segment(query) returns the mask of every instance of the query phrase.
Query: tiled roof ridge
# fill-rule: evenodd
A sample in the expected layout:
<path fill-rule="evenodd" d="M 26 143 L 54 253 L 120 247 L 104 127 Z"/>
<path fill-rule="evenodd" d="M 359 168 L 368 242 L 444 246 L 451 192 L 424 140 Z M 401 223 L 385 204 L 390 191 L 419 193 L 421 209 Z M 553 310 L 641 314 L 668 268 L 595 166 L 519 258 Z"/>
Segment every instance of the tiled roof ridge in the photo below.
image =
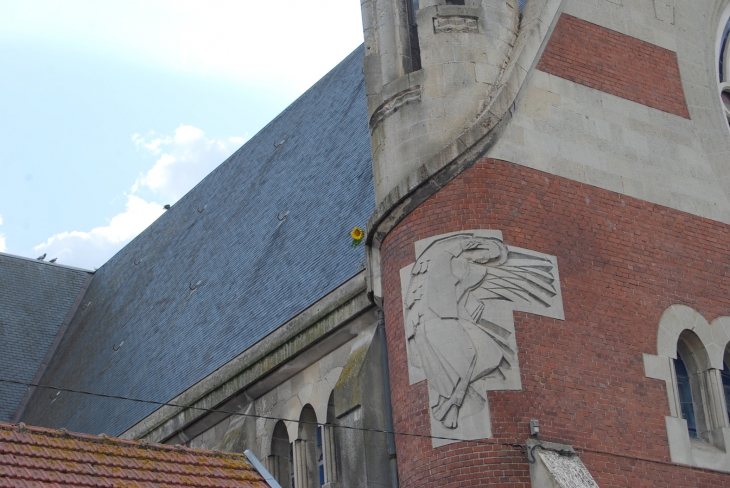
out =
<path fill-rule="evenodd" d="M 22 422 L 16 425 L 0 422 L 0 441 L 11 442 L 21 444 L 26 444 L 21 437 L 15 436 L 9 438 L 3 435 L 1 431 L 16 432 L 20 434 L 36 434 L 53 438 L 73 439 L 92 443 L 124 447 L 139 448 L 149 451 L 158 451 L 182 454 L 191 454 L 198 455 L 208 458 L 213 457 L 249 461 L 243 453 L 226 452 L 215 450 L 210 451 L 179 445 L 169 445 L 149 442 L 145 440 L 138 441 L 112 437 L 105 434 L 95 435 L 68 431 L 62 428 L 56 429 L 34 426 L 28 426 Z M 138 456 L 144 459 L 145 456 Z M 100 452 L 96 450 L 92 452 Z"/>
<path fill-rule="evenodd" d="M 60 263 L 52 263 L 49 261 L 41 260 L 29 257 L 0 252 L 0 256 L 17 260 L 31 262 L 31 263 L 42 264 L 49 266 L 68 270 L 88 273 L 94 275 L 95 271 L 68 265 Z"/>
<path fill-rule="evenodd" d="M 40 427 L 30 427 L 22 423 L 16 424 L 0 423 L 0 478 L 5 479 L 1 486 L 56 486 L 60 485 L 87 486 L 128 486 L 149 487 L 170 486 L 259 488 L 267 486 L 262 478 L 244 454 L 228 453 L 114 438 L 102 434 L 98 436 Z"/>

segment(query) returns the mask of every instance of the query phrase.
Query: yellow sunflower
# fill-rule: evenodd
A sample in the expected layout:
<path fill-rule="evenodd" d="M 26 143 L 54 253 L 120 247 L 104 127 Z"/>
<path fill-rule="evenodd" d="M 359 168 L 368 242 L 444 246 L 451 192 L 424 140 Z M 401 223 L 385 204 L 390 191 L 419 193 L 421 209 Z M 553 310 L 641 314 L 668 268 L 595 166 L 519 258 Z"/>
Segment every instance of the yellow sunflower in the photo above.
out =
<path fill-rule="evenodd" d="M 352 231 L 351 232 L 352 241 L 351 246 L 353 247 L 357 247 L 361 242 L 364 236 L 364 233 L 362 229 L 358 227 L 354 227 Z"/>

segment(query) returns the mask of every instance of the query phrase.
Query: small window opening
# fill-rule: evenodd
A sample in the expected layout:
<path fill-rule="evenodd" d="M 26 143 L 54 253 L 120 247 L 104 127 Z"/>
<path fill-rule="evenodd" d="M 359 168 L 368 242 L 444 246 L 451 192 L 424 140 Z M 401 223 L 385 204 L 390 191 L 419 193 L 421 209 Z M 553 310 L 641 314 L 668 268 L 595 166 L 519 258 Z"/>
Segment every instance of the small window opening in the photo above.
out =
<path fill-rule="evenodd" d="M 295 483 L 294 462 L 294 457 L 293 453 L 294 445 L 293 443 L 290 443 L 289 455 L 290 477 L 290 484 L 291 488 L 295 488 Z"/>
<path fill-rule="evenodd" d="M 446 4 L 449 5 L 465 5 L 465 0 L 446 0 Z"/>
<path fill-rule="evenodd" d="M 415 12 L 417 12 L 419 8 L 419 0 L 406 0 L 406 6 L 408 27 L 410 50 L 410 72 L 418 71 L 422 68 L 421 61 L 420 47 L 418 35 L 418 30 Z"/>
<path fill-rule="evenodd" d="M 682 416 L 687 422 L 690 437 L 697 438 L 697 430 L 692 392 L 691 390 L 689 373 L 683 360 L 678 353 L 677 358 L 674 362 L 679 396 Z"/>
<path fill-rule="evenodd" d="M 322 427 L 318 425 L 317 430 L 317 439 L 316 443 L 317 453 L 317 459 L 319 478 L 319 485 L 322 486 L 325 484 L 325 475 L 324 456 L 322 438 Z"/>

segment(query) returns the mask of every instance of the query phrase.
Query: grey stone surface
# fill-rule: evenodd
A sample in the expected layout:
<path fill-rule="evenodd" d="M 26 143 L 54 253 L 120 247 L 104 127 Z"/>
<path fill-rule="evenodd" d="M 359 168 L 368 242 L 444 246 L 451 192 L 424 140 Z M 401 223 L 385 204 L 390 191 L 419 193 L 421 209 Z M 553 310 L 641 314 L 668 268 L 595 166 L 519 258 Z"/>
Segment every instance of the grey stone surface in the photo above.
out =
<path fill-rule="evenodd" d="M 531 450 L 535 462 L 530 465 L 531 484 L 532 488 L 598 488 L 598 485 L 571 446 L 529 439 L 526 446 Z"/>
<path fill-rule="evenodd" d="M 311 477 L 309 473 L 312 463 L 306 459 L 307 446 L 303 445 L 303 428 L 312 427 L 302 422 L 302 411 L 310 408 L 314 418 L 308 419 L 323 425 L 325 433 L 324 445 L 326 454 L 325 470 L 332 487 L 370 488 L 392 486 L 389 479 L 387 443 L 382 432 L 386 427 L 383 392 L 379 337 L 376 333 L 377 315 L 368 312 L 344 327 L 356 327 L 359 332 L 356 337 L 324 356 L 311 360 L 306 368 L 294 372 L 282 382 L 267 381 L 268 387 L 249 404 L 239 409 L 240 414 L 256 414 L 257 418 L 234 415 L 187 442 L 190 447 L 240 451 L 245 448 L 253 450 L 260 459 L 265 459 L 274 472 L 277 467 L 289 464 L 288 449 L 285 456 L 275 452 L 274 439 L 275 428 L 281 418 L 286 428 L 286 444 L 294 443 L 295 470 L 302 486 L 310 486 Z M 349 401 L 348 394 L 357 400 L 356 406 L 337 404 Z M 378 432 L 354 430 L 341 427 L 374 429 Z M 334 340 L 334 335 L 322 339 L 323 343 Z"/>
<path fill-rule="evenodd" d="M 615 3 L 605 0 L 565 0 L 562 4 L 565 13 L 676 52 L 684 92 L 691 119 L 679 117 L 535 70 L 531 72 L 527 94 L 516 107 L 514 115 L 500 140 L 489 153 L 489 157 L 501 159 L 721 222 L 730 223 L 730 195 L 728 155 L 730 151 L 730 133 L 727 122 L 730 112 L 720 100 L 718 83 L 721 34 L 730 14 L 727 0 L 698 0 L 691 2 L 676 2 L 672 0 L 634 0 Z"/>
<path fill-rule="evenodd" d="M 394 41 L 407 30 L 400 9 L 394 8 L 392 0 L 365 0 L 363 4 L 364 30 L 367 47 L 365 65 L 374 76 L 366 76 L 370 119 L 376 201 L 380 203 L 406 178 L 460 136 L 487 108 L 497 92 L 515 46 L 519 24 L 519 9 L 517 0 L 467 0 L 464 5 L 446 5 L 435 2 L 421 2 L 415 14 L 422 69 L 416 71 L 410 70 L 409 51 Z M 394 13 L 389 15 L 377 14 L 386 11 Z"/>
<path fill-rule="evenodd" d="M 364 258 L 362 248 L 352 249 L 347 235 L 354 225 L 363 225 L 374 208 L 371 161 L 362 62 L 363 48 L 356 50 L 212 173 L 98 271 L 86 295 L 87 308 L 77 313 L 43 381 L 69 388 L 165 402 L 215 371 L 291 318 L 360 271 Z M 119 434 L 155 410 L 158 406 L 63 393 L 51 404 L 46 394 L 35 395 L 24 417 L 25 422 L 91 433 Z"/>
<path fill-rule="evenodd" d="M 415 245 L 416 263 L 401 270 L 401 281 L 410 384 L 428 380 L 432 435 L 434 447 L 452 443 L 457 439 L 472 440 L 492 437 L 486 391 L 491 390 L 521 390 L 521 384 L 513 312 L 522 311 L 559 319 L 565 319 L 556 257 L 505 245 L 500 230 L 475 230 L 444 234 L 417 241 Z"/>
<path fill-rule="evenodd" d="M 30 383 L 33 379 L 90 272 L 83 270 L 0 253 L 0 379 Z M 10 422 L 28 387 L 0 382 L 0 421 Z"/>

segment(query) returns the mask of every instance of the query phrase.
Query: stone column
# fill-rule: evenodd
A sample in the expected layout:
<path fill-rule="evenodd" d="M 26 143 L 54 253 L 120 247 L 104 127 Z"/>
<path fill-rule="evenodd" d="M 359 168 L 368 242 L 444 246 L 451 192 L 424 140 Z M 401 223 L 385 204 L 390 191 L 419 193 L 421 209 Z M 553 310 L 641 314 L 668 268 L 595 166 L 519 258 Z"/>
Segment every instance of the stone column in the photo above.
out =
<path fill-rule="evenodd" d="M 278 482 L 279 480 L 278 465 L 277 460 L 277 456 L 273 455 L 269 455 L 264 461 L 264 465 L 267 470 Z"/>
<path fill-rule="evenodd" d="M 325 474 L 325 482 L 330 483 L 338 481 L 337 465 L 336 460 L 335 433 L 335 427 L 332 425 L 326 424 L 322 426 L 322 434 L 323 450 Z"/>
<path fill-rule="evenodd" d="M 306 441 L 299 439 L 294 441 L 293 452 L 293 464 L 295 484 L 295 488 L 308 488 L 307 456 L 306 447 Z"/>
<path fill-rule="evenodd" d="M 724 392 L 720 370 L 716 369 L 708 369 L 703 374 L 703 379 L 704 387 L 702 391 L 703 400 L 707 422 L 707 430 L 711 432 L 725 427 L 729 427 L 727 411 L 725 405 L 725 401 Z"/>

